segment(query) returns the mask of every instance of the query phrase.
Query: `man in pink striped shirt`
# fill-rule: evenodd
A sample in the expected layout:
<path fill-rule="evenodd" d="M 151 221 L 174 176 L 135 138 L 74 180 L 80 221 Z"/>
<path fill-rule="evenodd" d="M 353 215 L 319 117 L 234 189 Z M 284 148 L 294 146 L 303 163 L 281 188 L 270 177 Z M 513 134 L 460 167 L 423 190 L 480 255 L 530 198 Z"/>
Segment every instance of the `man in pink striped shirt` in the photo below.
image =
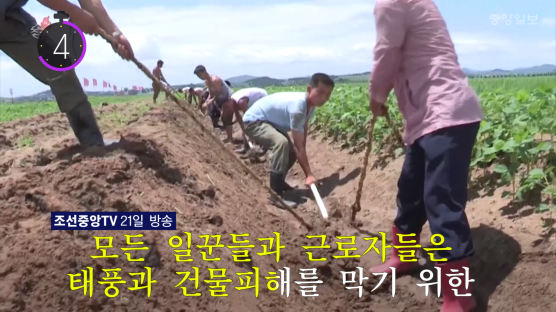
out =
<path fill-rule="evenodd" d="M 443 247 L 450 247 L 451 251 L 438 251 L 437 256 L 445 261 L 436 262 L 440 269 L 444 300 L 442 312 L 471 311 L 477 306 L 465 281 L 457 287 L 451 287 L 448 274 L 453 270 L 463 274 L 469 266 L 468 257 L 474 254 L 469 224 L 464 210 L 467 199 L 467 179 L 472 150 L 483 113 L 477 96 L 470 87 L 457 59 L 454 47 L 443 18 L 432 0 L 376 0 L 375 17 L 377 37 L 374 53 L 374 69 L 371 76 L 370 93 L 370 108 L 374 116 L 383 116 L 388 112 L 385 103 L 390 91 L 394 89 L 405 124 L 404 140 L 407 147 L 406 157 L 398 183 L 397 205 L 398 209 L 393 228 L 393 245 L 416 245 L 401 242 L 397 234 L 414 234 L 418 245 L 421 228 L 428 220 L 432 234 L 441 234 L 444 238 Z M 402 262 L 398 250 L 393 248 L 392 254 L 386 263 L 371 269 L 372 273 L 389 272 L 389 267 L 395 267 L 398 274 L 408 272 L 416 267 L 416 262 Z"/>

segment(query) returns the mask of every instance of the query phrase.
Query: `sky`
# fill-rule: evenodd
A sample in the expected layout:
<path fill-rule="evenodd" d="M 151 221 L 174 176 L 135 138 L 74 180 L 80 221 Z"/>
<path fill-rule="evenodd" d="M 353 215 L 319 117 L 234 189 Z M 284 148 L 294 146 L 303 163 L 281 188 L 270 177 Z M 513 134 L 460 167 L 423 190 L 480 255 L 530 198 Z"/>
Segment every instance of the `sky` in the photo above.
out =
<path fill-rule="evenodd" d="M 137 58 L 151 69 L 159 58 L 164 60 L 163 74 L 171 84 L 201 83 L 193 73 L 194 66 L 204 64 L 210 73 L 227 78 L 240 75 L 267 76 L 278 78 L 308 76 L 315 72 L 334 74 L 360 73 L 371 70 L 375 32 L 372 0 L 180 0 L 104 0 L 104 4 L 112 18 L 132 44 Z M 498 68 L 509 69 L 556 63 L 556 1 L 552 0 L 435 0 L 446 21 L 458 54 L 458 59 L 462 67 L 481 70 Z M 124 61 L 115 54 L 107 43 L 98 37 L 86 35 L 87 51 L 82 63 L 76 68 L 78 77 L 106 81 L 119 87 L 150 86 L 150 82 L 132 63 Z M 0 51 L 0 97 L 8 97 L 11 88 L 14 96 L 29 95 L 48 89 Z M 34 0 L 30 0 L 24 8 L 40 22 L 44 16 L 51 16 L 55 13 Z M 101 91 L 102 87 L 86 87 L 90 91 Z"/>

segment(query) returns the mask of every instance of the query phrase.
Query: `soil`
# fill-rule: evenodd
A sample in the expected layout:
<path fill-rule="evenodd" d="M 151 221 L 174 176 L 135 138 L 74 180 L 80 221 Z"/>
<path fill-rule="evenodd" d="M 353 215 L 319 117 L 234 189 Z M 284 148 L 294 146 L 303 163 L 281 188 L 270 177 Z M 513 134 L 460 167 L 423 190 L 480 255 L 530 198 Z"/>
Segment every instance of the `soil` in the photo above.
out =
<path fill-rule="evenodd" d="M 108 147 L 83 149 L 78 146 L 63 114 L 44 115 L 0 125 L 0 311 L 319 311 L 438 311 L 442 301 L 433 289 L 427 298 L 418 272 L 396 278 L 394 298 L 391 278 L 371 294 L 380 279 L 367 271 L 381 259 L 374 251 L 358 258 L 336 259 L 331 256 L 343 254 L 338 248 L 336 236 L 355 236 L 357 249 L 350 254 L 361 255 L 370 244 L 363 239 L 382 231 L 389 235 L 395 212 L 396 183 L 404 157 L 371 168 L 368 172 L 356 225 L 349 222 L 362 162 L 362 153 L 351 154 L 316 134 L 311 135 L 308 144 L 309 159 L 316 175 L 321 181 L 319 189 L 331 217 L 324 222 L 309 192 L 304 187 L 302 170 L 296 164 L 287 180 L 300 188 L 292 194 L 307 201 L 291 211 L 278 208 L 269 201 L 268 191 L 261 182 L 251 177 L 189 117 L 172 102 L 153 107 L 144 101 L 122 105 L 105 104 L 96 112 L 105 137 L 119 142 Z M 481 311 L 556 311 L 556 243 L 553 226 L 555 221 L 550 212 L 536 213 L 534 207 L 526 204 L 518 206 L 500 196 L 507 188 L 499 187 L 491 194 L 479 194 L 468 201 L 467 214 L 471 225 L 476 253 L 470 263 L 473 289 Z M 177 231 L 50 231 L 50 215 L 51 211 L 177 211 Z M 121 268 L 120 275 L 127 284 L 116 284 L 120 294 L 114 298 L 105 297 L 104 286 L 96 283 L 91 297 L 83 295 L 83 289 L 71 291 L 69 274 L 79 273 L 92 266 L 96 282 L 104 275 L 103 269 Z M 232 234 L 248 233 L 250 241 L 255 247 L 248 262 L 234 262 L 231 248 L 215 248 L 212 257 L 220 257 L 221 261 L 204 261 L 196 246 L 205 242 L 199 235 L 221 235 L 221 244 L 233 245 Z M 291 268 L 291 291 L 289 297 L 267 289 L 269 272 L 277 272 L 285 267 Z M 209 269 L 226 269 L 226 276 L 233 281 L 227 284 L 227 297 L 212 297 L 208 285 Z M 303 297 L 300 292 L 300 269 L 316 268 L 318 272 L 318 297 Z M 192 234 L 192 262 L 178 262 L 169 241 L 174 235 L 186 240 L 186 231 Z M 360 299 L 356 289 L 347 290 L 342 283 L 341 271 L 353 271 L 362 267 L 367 279 Z M 144 262 L 129 262 L 121 248 L 126 246 L 125 234 L 132 235 L 143 234 L 142 240 L 149 250 L 132 252 L 132 256 L 145 258 Z M 254 253 L 263 251 L 259 238 L 272 237 L 278 231 L 283 246 L 278 264 L 274 255 L 261 256 Z M 147 266 L 152 268 L 152 279 L 156 281 L 148 298 L 146 290 L 128 290 L 134 284 L 129 273 L 145 272 Z M 256 299 L 254 289 L 236 290 L 241 285 L 237 273 L 251 272 L 254 266 L 260 269 L 260 291 Z M 195 291 L 191 279 L 178 286 L 184 273 L 193 267 L 199 269 L 199 297 L 184 297 L 181 286 L 187 286 L 190 293 Z M 89 256 L 101 254 L 95 244 L 95 237 L 115 237 L 109 254 L 117 254 L 118 258 L 94 259 Z M 313 257 L 329 259 L 323 262 L 310 262 L 303 246 L 316 246 L 318 239 L 306 235 L 327 235 L 327 243 L 332 248 L 315 251 Z M 267 184 L 267 162 L 245 161 Z M 427 242 L 431 235 L 426 224 L 421 240 Z M 21 146 L 22 138 L 32 139 L 33 146 Z M 423 255 L 424 268 L 433 268 Z M 241 145 L 226 144 L 231 150 Z"/>

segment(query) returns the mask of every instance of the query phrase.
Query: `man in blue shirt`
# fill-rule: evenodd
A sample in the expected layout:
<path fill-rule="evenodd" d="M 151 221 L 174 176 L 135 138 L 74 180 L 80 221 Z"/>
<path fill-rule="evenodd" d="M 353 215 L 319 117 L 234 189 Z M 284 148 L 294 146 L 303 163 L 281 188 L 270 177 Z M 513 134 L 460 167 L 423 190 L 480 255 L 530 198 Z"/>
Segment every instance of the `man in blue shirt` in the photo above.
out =
<path fill-rule="evenodd" d="M 280 195 L 291 188 L 285 181 L 286 175 L 297 159 L 306 176 L 306 186 L 317 182 L 311 170 L 306 152 L 306 142 L 308 121 L 314 114 L 314 109 L 323 105 L 330 97 L 334 87 L 334 82 L 328 75 L 321 73 L 316 73 L 312 77 L 306 92 L 282 92 L 269 95 L 259 100 L 248 109 L 243 118 L 247 134 L 255 143 L 271 151 L 270 168 L 270 187 Z M 291 131 L 293 145 L 287 133 Z"/>

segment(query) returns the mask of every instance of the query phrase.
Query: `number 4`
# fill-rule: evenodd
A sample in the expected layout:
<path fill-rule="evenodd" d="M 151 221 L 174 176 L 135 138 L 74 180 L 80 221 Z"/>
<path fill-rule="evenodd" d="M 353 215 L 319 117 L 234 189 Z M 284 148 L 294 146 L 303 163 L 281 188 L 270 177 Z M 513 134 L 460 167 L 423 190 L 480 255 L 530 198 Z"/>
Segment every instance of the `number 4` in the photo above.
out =
<path fill-rule="evenodd" d="M 68 51 L 67 53 L 66 35 L 67 34 L 64 34 L 61 39 L 54 51 L 53 54 L 64 55 L 64 59 L 67 59 L 67 55 L 71 54 Z M 63 52 L 59 52 L 58 50 L 63 40 L 64 43 Z"/>

